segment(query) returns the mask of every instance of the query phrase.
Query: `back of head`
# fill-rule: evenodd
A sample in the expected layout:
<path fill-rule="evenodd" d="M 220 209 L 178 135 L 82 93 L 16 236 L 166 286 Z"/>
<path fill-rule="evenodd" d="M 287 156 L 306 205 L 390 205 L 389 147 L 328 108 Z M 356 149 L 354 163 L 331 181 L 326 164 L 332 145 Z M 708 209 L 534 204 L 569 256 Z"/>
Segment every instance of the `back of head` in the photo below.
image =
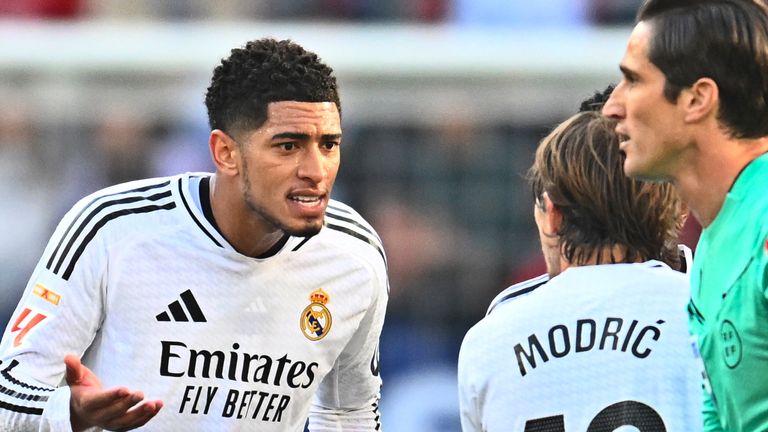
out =
<path fill-rule="evenodd" d="M 711 78 L 717 83 L 720 98 L 719 121 L 726 131 L 735 138 L 756 138 L 768 135 L 768 10 L 762 0 L 646 0 L 639 10 L 637 20 L 649 23 L 653 31 L 648 53 L 650 61 L 662 71 L 666 78 L 665 97 L 674 102 L 682 89 L 688 87 L 701 77 Z"/>
<path fill-rule="evenodd" d="M 266 121 L 268 104 L 272 102 L 288 101 L 311 102 L 335 102 L 340 113 L 341 111 L 336 79 L 331 68 L 322 62 L 315 53 L 306 50 L 299 45 L 288 40 L 279 41 L 267 38 L 248 42 L 245 46 L 231 50 L 230 56 L 222 60 L 221 64 L 215 68 L 205 99 L 211 129 L 219 129 L 231 135 L 257 129 Z"/>
<path fill-rule="evenodd" d="M 541 142 L 536 152 L 535 161 L 528 174 L 534 197 L 540 203 L 544 192 L 562 214 L 562 221 L 558 232 L 562 255 L 573 265 L 583 265 L 596 256 L 600 263 L 601 252 L 619 249 L 620 254 L 611 257 L 612 262 L 631 262 L 656 259 L 671 263 L 677 262 L 677 237 L 683 222 L 682 205 L 677 194 L 670 184 L 644 182 L 628 178 L 623 171 L 623 155 L 619 149 L 619 136 L 614 132 L 615 122 L 592 110 L 578 113 L 561 124 Z"/>

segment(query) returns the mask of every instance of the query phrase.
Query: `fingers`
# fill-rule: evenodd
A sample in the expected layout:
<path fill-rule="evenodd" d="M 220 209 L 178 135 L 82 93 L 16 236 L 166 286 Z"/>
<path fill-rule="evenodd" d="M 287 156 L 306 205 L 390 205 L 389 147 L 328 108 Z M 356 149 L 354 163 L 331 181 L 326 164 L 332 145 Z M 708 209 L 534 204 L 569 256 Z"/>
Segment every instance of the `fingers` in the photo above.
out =
<path fill-rule="evenodd" d="M 64 361 L 66 368 L 66 380 L 69 385 L 77 384 L 81 382 L 85 373 L 82 368 L 83 368 L 79 358 L 73 355 L 67 355 L 64 357 Z"/>
<path fill-rule="evenodd" d="M 118 431 L 126 431 L 143 426 L 157 414 L 163 406 L 162 401 L 157 400 L 155 401 L 147 401 L 129 410 L 122 415 L 113 419 L 106 424 L 105 428 Z"/>
<path fill-rule="evenodd" d="M 131 392 L 127 389 L 122 387 L 108 390 L 101 390 L 94 394 L 80 395 L 79 404 L 75 402 L 73 393 L 72 406 L 78 418 L 88 424 L 111 430 L 129 430 L 143 425 L 156 415 L 163 406 L 162 401 L 145 401 L 142 392 Z"/>
<path fill-rule="evenodd" d="M 72 355 L 67 355 L 64 357 L 64 361 L 66 368 L 66 375 L 65 375 L 67 383 L 70 387 L 78 385 L 101 388 L 101 385 L 99 379 L 93 372 L 81 363 L 79 357 Z"/>
<path fill-rule="evenodd" d="M 155 416 L 163 406 L 162 400 L 146 401 L 142 392 L 138 391 L 131 391 L 124 387 L 120 387 L 104 390 L 95 374 L 82 364 L 77 356 L 68 355 L 64 359 L 66 370 L 66 380 L 70 388 L 71 397 L 70 401 L 72 426 L 74 430 L 81 430 L 91 426 L 98 426 L 105 429 L 116 430 L 129 430 L 143 425 Z"/>
<path fill-rule="evenodd" d="M 162 402 L 158 401 L 143 401 L 143 395 L 139 392 L 135 392 L 110 406 L 97 411 L 98 415 L 97 423 L 104 428 L 112 430 L 129 430 L 141 426 L 147 422 L 157 414 L 162 406 Z"/>
<path fill-rule="evenodd" d="M 92 426 L 99 426 L 104 427 L 104 423 L 105 419 L 114 417 L 116 414 L 108 412 L 110 407 L 122 400 L 129 399 L 132 394 L 125 388 L 118 388 L 107 390 L 103 390 L 97 387 L 92 387 L 76 384 L 70 384 L 70 398 L 71 420 L 72 426 L 75 431 L 87 429 Z M 122 411 L 126 410 L 134 404 L 124 403 Z"/>
<path fill-rule="evenodd" d="M 143 399 L 143 395 L 139 392 L 131 392 L 126 388 L 120 387 L 106 390 L 81 391 L 76 393 L 72 390 L 73 398 L 81 410 L 87 412 L 99 412 L 101 417 L 109 417 L 111 412 L 123 412 L 138 403 Z"/>

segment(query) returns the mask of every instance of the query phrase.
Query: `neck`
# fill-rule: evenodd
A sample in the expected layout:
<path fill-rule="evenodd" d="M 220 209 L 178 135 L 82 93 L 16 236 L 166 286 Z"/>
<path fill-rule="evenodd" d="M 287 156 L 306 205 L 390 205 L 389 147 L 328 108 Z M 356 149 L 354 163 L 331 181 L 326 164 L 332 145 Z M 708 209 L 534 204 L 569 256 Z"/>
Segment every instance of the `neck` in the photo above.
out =
<path fill-rule="evenodd" d="M 684 161 L 679 165 L 679 169 L 673 176 L 672 180 L 682 199 L 687 205 L 692 213 L 703 227 L 709 226 L 714 220 L 722 207 L 727 194 L 743 169 L 752 161 L 768 150 L 768 139 L 732 139 L 721 135 L 713 139 L 700 141 L 689 159 Z"/>
<path fill-rule="evenodd" d="M 266 221 L 259 217 L 255 217 L 254 212 L 245 205 L 238 183 L 226 176 L 213 175 L 210 182 L 210 192 L 211 210 L 222 235 L 236 251 L 244 255 L 252 257 L 259 257 L 271 249 L 284 235 L 283 231 L 273 226 Z"/>
<path fill-rule="evenodd" d="M 607 247 L 594 251 L 586 260 L 570 262 L 561 253 L 559 256 L 559 267 L 555 268 L 550 265 L 549 270 L 550 277 L 553 277 L 561 273 L 570 267 L 578 267 L 602 264 L 620 263 L 625 261 L 626 255 L 626 248 L 620 245 L 615 245 L 611 247 Z M 640 262 L 645 261 L 639 257 L 632 262 Z"/>
<path fill-rule="evenodd" d="M 621 245 L 615 245 L 602 248 L 593 252 L 589 258 L 582 262 L 576 263 L 570 263 L 570 266 L 582 266 L 602 264 L 620 263 L 625 262 L 627 256 L 626 251 L 627 248 Z M 640 258 L 636 258 L 633 262 L 641 262 L 645 260 Z"/>

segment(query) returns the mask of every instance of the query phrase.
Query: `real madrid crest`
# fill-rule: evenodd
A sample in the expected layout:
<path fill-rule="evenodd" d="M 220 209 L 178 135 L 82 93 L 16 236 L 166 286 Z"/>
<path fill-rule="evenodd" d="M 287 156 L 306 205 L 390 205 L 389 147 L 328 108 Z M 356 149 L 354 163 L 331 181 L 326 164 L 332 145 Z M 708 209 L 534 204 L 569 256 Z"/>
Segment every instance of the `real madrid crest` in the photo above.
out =
<path fill-rule="evenodd" d="M 300 327 L 307 338 L 313 341 L 319 340 L 325 337 L 331 329 L 332 321 L 332 317 L 329 309 L 325 306 L 330 300 L 329 296 L 321 287 L 310 294 L 309 299 L 311 303 L 303 311 L 300 318 Z"/>

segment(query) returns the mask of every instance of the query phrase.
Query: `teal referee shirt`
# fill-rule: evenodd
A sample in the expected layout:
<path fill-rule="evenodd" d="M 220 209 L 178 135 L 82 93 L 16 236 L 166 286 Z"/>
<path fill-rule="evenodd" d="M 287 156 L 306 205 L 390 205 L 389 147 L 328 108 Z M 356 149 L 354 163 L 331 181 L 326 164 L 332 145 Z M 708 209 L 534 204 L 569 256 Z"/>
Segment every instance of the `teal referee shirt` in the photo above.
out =
<path fill-rule="evenodd" d="M 768 154 L 764 154 L 750 163 L 737 178 L 713 223 L 703 231 L 698 245 L 691 274 L 692 297 L 689 307 L 689 323 L 705 368 L 704 397 L 704 431 L 763 431 L 768 429 Z"/>

